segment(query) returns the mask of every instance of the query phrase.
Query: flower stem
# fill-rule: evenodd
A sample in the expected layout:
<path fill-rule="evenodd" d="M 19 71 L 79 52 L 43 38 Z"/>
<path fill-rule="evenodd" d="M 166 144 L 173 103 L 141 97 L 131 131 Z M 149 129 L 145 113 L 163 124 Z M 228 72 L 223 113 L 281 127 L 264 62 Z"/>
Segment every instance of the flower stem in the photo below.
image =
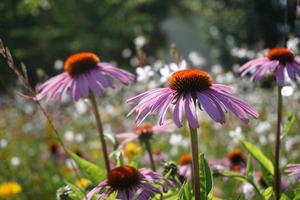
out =
<path fill-rule="evenodd" d="M 280 192 L 281 192 L 280 188 L 281 184 L 280 175 L 279 165 L 280 161 L 280 131 L 281 133 L 280 128 L 282 117 L 282 101 L 281 88 L 282 87 L 278 86 L 278 96 L 277 115 L 277 126 L 276 135 L 275 154 L 275 164 L 274 179 L 275 197 L 276 200 L 279 200 L 280 198 Z"/>
<path fill-rule="evenodd" d="M 146 139 L 145 142 L 146 149 L 149 155 L 151 166 L 152 170 L 155 171 L 156 171 L 156 168 L 154 160 L 152 154 L 152 150 L 151 145 L 149 139 Z"/>
<path fill-rule="evenodd" d="M 89 96 L 92 108 L 95 118 L 97 126 L 100 139 L 100 141 L 102 148 L 103 157 L 105 162 L 105 168 L 106 166 L 107 175 L 110 171 L 110 169 L 109 158 L 106 143 L 104 136 L 104 134 L 101 120 L 99 111 L 98 110 L 96 100 L 94 95 L 91 91 Z"/>
<path fill-rule="evenodd" d="M 200 182 L 199 165 L 199 155 L 198 144 L 198 140 L 197 129 L 194 129 L 190 127 L 190 137 L 192 156 L 192 167 L 193 183 L 195 200 L 200 200 Z"/>

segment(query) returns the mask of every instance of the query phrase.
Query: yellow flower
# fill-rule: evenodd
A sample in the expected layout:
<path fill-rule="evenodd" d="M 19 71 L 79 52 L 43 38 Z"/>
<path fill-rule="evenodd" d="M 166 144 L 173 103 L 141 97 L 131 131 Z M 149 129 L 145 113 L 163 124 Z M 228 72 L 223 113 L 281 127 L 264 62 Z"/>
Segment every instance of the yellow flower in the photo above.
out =
<path fill-rule="evenodd" d="M 22 191 L 22 189 L 20 185 L 18 183 L 14 182 L 7 182 L 0 184 L 0 197 L 9 198 L 7 197 L 12 197 L 16 195 Z"/>
<path fill-rule="evenodd" d="M 81 189 L 84 189 L 91 184 L 91 181 L 87 179 L 83 178 L 79 178 L 81 179 L 78 179 L 75 183 L 76 186 Z"/>
<path fill-rule="evenodd" d="M 133 143 L 129 143 L 124 147 L 123 152 L 124 156 L 128 158 L 128 159 L 132 159 L 134 157 L 139 153 L 141 149 L 140 148 L 137 144 Z"/>

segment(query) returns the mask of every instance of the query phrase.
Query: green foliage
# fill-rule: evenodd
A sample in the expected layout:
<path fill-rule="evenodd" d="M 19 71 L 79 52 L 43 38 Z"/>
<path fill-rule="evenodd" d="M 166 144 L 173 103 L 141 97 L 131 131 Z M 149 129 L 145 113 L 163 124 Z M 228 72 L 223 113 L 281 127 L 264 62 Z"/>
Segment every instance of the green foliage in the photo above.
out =
<path fill-rule="evenodd" d="M 296 118 L 294 114 L 290 114 L 288 118 L 288 122 L 284 125 L 283 131 L 283 135 L 280 137 L 283 138 L 288 135 L 291 130 L 292 127 L 296 121 Z"/>
<path fill-rule="evenodd" d="M 253 159 L 251 155 L 248 156 L 248 157 L 246 169 L 246 176 L 251 177 L 253 177 L 254 170 L 253 165 Z"/>
<path fill-rule="evenodd" d="M 135 50 L 133 42 L 134 38 L 140 35 L 144 35 L 151 44 L 146 50 L 152 53 L 155 50 L 164 46 L 165 40 L 159 28 L 159 24 L 168 14 L 170 10 L 183 8 L 182 2 L 178 1 L 128 0 L 75 0 L 66 0 L 62 2 L 61 0 L 4 0 L 0 2 L 0 8 L 1 16 L 0 21 L 1 27 L 0 31 L 1 39 L 8 45 L 17 59 L 23 61 L 30 67 L 29 72 L 29 77 L 35 77 L 31 81 L 36 82 L 36 76 L 35 69 L 40 68 L 51 74 L 55 73 L 53 65 L 55 60 L 59 59 L 63 60 L 72 53 L 80 51 L 91 51 L 100 55 L 101 60 L 108 62 L 112 60 L 117 61 L 122 66 L 128 66 L 128 61 L 121 56 L 122 49 L 129 48 L 134 52 Z M 0 79 L 12 81 L 11 77 L 2 76 L 3 72 L 7 72 L 5 68 L 0 68 Z M 2 86 L 6 86 L 5 81 Z M 0 62 L 1 65 L 5 63 Z"/>
<path fill-rule="evenodd" d="M 192 192 L 191 191 L 191 186 L 189 182 L 185 182 L 181 187 L 178 194 L 178 199 L 181 200 L 191 200 L 193 196 Z"/>
<path fill-rule="evenodd" d="M 291 200 L 287 195 L 283 193 L 280 198 L 280 200 Z M 293 200 L 298 200 L 294 198 Z"/>
<path fill-rule="evenodd" d="M 211 171 L 207 162 L 204 156 L 204 154 L 200 154 L 200 159 L 199 163 L 200 171 L 200 177 L 201 199 L 208 199 L 208 194 L 209 194 L 211 190 L 213 185 L 213 181 Z"/>
<path fill-rule="evenodd" d="M 258 161 L 258 162 L 266 171 L 272 175 L 274 175 L 274 167 L 272 163 L 264 154 L 258 147 L 247 141 L 241 138 L 239 140 L 243 146 L 247 151 L 254 159 Z"/>
<path fill-rule="evenodd" d="M 69 200 L 79 200 L 84 199 L 85 195 L 84 192 L 77 187 L 71 183 L 67 182 L 67 184 L 71 189 L 72 192 L 70 193 L 68 197 L 71 199 Z"/>
<path fill-rule="evenodd" d="M 264 200 L 269 200 L 271 197 L 273 193 L 273 188 L 271 187 L 269 187 L 265 189 L 262 194 L 264 198 Z"/>
<path fill-rule="evenodd" d="M 72 159 L 74 159 L 74 160 L 80 169 L 83 174 L 88 178 L 95 184 L 98 184 L 106 178 L 105 176 L 105 172 L 106 173 L 104 169 L 99 167 L 92 163 L 78 156 L 70 151 L 68 151 L 68 152 Z"/>

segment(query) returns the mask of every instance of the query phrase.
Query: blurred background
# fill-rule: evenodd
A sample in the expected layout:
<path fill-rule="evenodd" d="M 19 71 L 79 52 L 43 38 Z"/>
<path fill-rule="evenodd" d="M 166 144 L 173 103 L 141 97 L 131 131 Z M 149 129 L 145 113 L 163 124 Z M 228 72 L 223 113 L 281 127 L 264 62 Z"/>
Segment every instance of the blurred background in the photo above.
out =
<path fill-rule="evenodd" d="M 291 37 L 300 35 L 299 20 L 299 8 L 297 13 L 296 1 L 289 0 L 287 21 L 289 26 L 284 26 L 284 0 L 180 0 L 176 1 L 170 0 L 161 1 L 157 0 L 69 0 L 62 1 L 57 0 L 0 0 L 0 36 L 11 50 L 17 61 L 22 61 L 27 65 L 33 84 L 38 81 L 37 74 L 45 72 L 51 75 L 55 74 L 55 67 L 59 69 L 62 61 L 69 55 L 75 52 L 88 50 L 97 53 L 103 61 L 115 61 L 121 66 L 134 72 L 136 48 L 142 48 L 147 55 L 166 60 L 169 55 L 169 47 L 171 43 L 175 43 L 179 52 L 185 57 L 197 60 L 194 64 L 210 66 L 214 64 L 220 64 L 229 71 L 235 61 L 231 51 L 235 48 L 249 48 L 259 50 L 276 46 L 282 41 L 282 32 L 289 31 Z M 1 92 L 13 82 L 12 73 L 6 67 L 0 67 L 0 84 Z M 1 66 L 5 63 L 0 59 Z"/>
<path fill-rule="evenodd" d="M 132 130 L 135 126 L 133 117 L 125 118 L 131 106 L 124 104 L 126 99 L 148 89 L 164 85 L 171 72 L 183 66 L 202 68 L 210 72 L 216 82 L 231 85 L 237 95 L 251 103 L 260 113 L 260 120 L 254 120 L 248 125 L 243 125 L 231 115 L 228 116 L 228 123 L 223 126 L 214 123 L 201 111 L 201 120 L 200 149 L 212 163 L 222 160 L 232 148 L 240 145 L 233 138 L 237 135 L 243 135 L 250 141 L 261 147 L 266 155 L 272 157 L 276 119 L 275 113 L 276 102 L 271 100 L 276 92 L 268 79 L 263 89 L 255 89 L 249 81 L 239 78 L 237 71 L 241 64 L 265 53 L 265 49 L 284 45 L 283 34 L 288 35 L 287 45 L 297 54 L 299 53 L 300 35 L 300 1 L 288 0 L 286 6 L 284 0 L 105 0 L 0 0 L 0 37 L 10 49 L 18 65 L 21 61 L 26 64 L 32 85 L 38 84 L 63 71 L 63 62 L 70 55 L 79 51 L 91 51 L 99 55 L 102 61 L 111 62 L 137 75 L 137 82 L 125 89 L 107 90 L 104 97 L 99 98 L 99 105 L 111 152 L 114 147 L 114 134 Z M 33 102 L 25 100 L 15 94 L 15 89 L 22 92 L 22 87 L 1 56 L 0 59 L 0 183 L 11 181 L 19 183 L 23 191 L 11 198 L 22 200 L 29 199 L 55 200 L 57 189 L 65 184 L 66 180 L 88 191 L 87 183 L 81 185 L 77 175 L 72 172 L 70 160 L 55 139 L 49 124 Z M 81 100 L 76 103 L 49 104 L 47 108 L 66 146 L 78 155 L 99 165 L 103 166 L 94 120 L 87 101 Z M 184 128 L 169 135 L 161 135 L 153 139 L 154 149 L 168 160 L 178 161 L 181 155 L 188 152 L 188 138 Z M 300 144 L 300 123 L 296 124 L 283 142 L 281 167 L 292 162 L 300 162 L 299 148 Z M 215 194 L 219 197 L 230 197 L 230 199 L 248 199 L 256 196 L 246 197 L 252 193 L 238 181 L 215 179 Z M 296 84 L 288 84 L 284 89 L 284 124 L 290 112 L 299 110 L 300 94 Z M 176 44 L 177 52 L 183 59 L 179 66 L 175 65 L 170 49 L 171 44 Z M 136 152 L 141 166 L 150 165 L 145 160 L 145 151 Z M 284 10 L 287 7 L 286 24 Z M 164 166 L 162 161 L 159 166 Z"/>

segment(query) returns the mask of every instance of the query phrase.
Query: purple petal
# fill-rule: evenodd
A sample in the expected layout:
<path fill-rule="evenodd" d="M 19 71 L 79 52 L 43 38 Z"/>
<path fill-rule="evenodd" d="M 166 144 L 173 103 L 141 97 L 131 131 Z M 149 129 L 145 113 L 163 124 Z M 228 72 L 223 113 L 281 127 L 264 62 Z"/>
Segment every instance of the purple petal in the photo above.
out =
<path fill-rule="evenodd" d="M 183 102 L 183 96 L 179 96 L 181 97 L 178 97 L 177 102 L 176 102 L 173 114 L 173 119 L 178 128 L 182 127 L 182 118 Z"/>
<path fill-rule="evenodd" d="M 173 94 L 169 94 L 167 98 L 165 100 L 164 104 L 162 106 L 158 116 L 159 125 L 163 125 L 164 119 L 165 121 L 165 116 L 169 106 L 170 106 L 171 102 L 173 99 Z"/>
<path fill-rule="evenodd" d="M 86 199 L 88 200 L 92 199 L 93 196 L 101 190 L 105 188 L 108 184 L 107 181 L 105 181 L 101 183 L 92 190 L 87 194 Z"/>
<path fill-rule="evenodd" d="M 248 72 L 267 61 L 268 61 L 270 60 L 266 57 L 261 57 L 263 58 L 259 58 L 252 60 L 249 61 L 242 66 L 239 71 L 242 73 L 242 77 L 243 76 Z"/>
<path fill-rule="evenodd" d="M 113 66 L 108 63 L 98 63 L 98 66 L 102 68 L 102 72 L 103 71 L 119 80 L 126 85 L 130 84 L 128 83 L 132 81 L 133 81 L 135 76 L 132 74 L 124 70 L 120 69 L 117 68 Z"/>
<path fill-rule="evenodd" d="M 89 75 L 88 73 L 86 80 L 87 78 L 88 84 L 88 85 L 90 89 L 94 94 L 94 95 L 98 97 L 102 95 L 102 90 L 101 86 L 97 83 L 97 81 L 94 76 L 90 73 Z"/>
<path fill-rule="evenodd" d="M 276 80 L 278 84 L 280 87 L 284 86 L 284 66 L 280 65 L 276 70 L 275 75 L 276 73 Z"/>
<path fill-rule="evenodd" d="M 190 94 L 189 93 L 186 97 L 185 102 L 185 111 L 186 117 L 190 126 L 191 126 L 191 128 L 195 129 L 199 127 L 196 111 L 196 109 L 192 98 Z"/>
<path fill-rule="evenodd" d="M 199 92 L 197 93 L 198 101 L 199 101 L 201 105 L 211 118 L 217 122 L 221 123 L 225 123 L 225 116 L 223 111 L 221 107 L 217 101 L 207 92 Z"/>

